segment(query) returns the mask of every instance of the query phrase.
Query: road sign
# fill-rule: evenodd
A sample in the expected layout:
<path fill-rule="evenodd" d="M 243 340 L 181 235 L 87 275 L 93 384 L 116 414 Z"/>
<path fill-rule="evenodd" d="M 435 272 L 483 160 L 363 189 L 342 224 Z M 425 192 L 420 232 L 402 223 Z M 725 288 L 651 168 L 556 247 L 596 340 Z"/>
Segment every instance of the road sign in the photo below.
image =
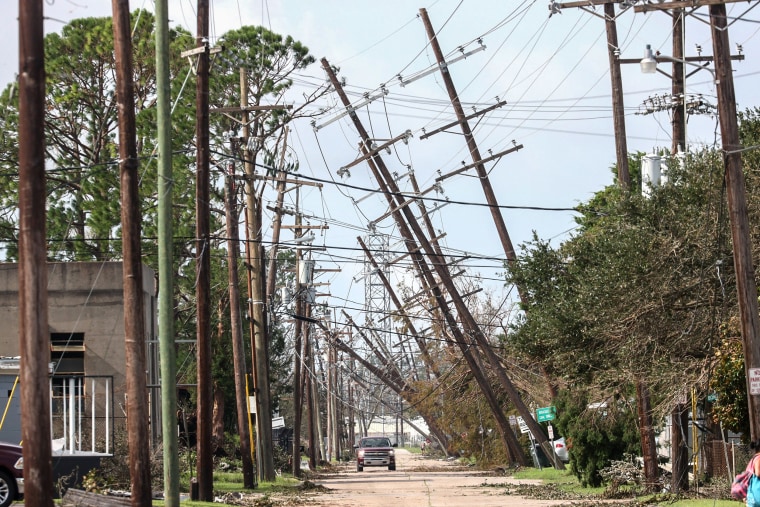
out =
<path fill-rule="evenodd" d="M 554 420 L 556 416 L 556 406 L 550 406 L 548 407 L 538 408 L 536 411 L 536 418 L 537 422 L 542 422 Z"/>
<path fill-rule="evenodd" d="M 760 394 L 760 368 L 750 368 L 748 374 L 749 374 L 750 388 L 750 394 L 755 395 Z"/>
<path fill-rule="evenodd" d="M 528 433 L 529 429 L 523 418 L 520 416 L 518 416 L 517 419 L 521 433 Z"/>

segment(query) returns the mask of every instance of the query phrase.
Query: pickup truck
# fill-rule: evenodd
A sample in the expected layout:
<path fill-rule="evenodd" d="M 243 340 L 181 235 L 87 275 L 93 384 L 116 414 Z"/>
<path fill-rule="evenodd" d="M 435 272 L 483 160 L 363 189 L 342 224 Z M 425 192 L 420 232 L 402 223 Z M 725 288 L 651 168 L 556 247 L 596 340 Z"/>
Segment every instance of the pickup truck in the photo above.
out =
<path fill-rule="evenodd" d="M 365 466 L 369 467 L 376 466 L 387 466 L 390 471 L 396 471 L 395 450 L 396 444 L 391 445 L 390 440 L 386 437 L 366 437 L 361 439 L 357 445 L 355 445 L 357 462 L 356 468 L 357 472 L 361 472 Z"/>

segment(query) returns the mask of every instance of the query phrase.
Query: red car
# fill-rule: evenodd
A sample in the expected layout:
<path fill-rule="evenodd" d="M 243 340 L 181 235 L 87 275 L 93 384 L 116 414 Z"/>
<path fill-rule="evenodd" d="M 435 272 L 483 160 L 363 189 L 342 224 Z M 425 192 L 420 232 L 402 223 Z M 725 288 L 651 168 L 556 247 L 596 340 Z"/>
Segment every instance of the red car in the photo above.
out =
<path fill-rule="evenodd" d="M 16 445 L 0 442 L 0 507 L 7 507 L 15 500 L 19 500 L 23 499 L 24 489 L 23 466 L 23 459 L 22 448 Z"/>

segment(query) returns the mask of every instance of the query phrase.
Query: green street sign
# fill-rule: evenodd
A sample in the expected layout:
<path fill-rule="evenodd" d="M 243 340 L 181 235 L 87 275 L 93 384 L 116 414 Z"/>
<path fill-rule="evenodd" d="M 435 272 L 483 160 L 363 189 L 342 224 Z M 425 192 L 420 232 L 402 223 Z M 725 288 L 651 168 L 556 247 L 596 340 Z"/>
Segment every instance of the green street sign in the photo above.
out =
<path fill-rule="evenodd" d="M 536 418 L 537 422 L 544 422 L 554 420 L 556 417 L 556 406 L 550 406 L 548 407 L 538 408 L 536 411 Z"/>

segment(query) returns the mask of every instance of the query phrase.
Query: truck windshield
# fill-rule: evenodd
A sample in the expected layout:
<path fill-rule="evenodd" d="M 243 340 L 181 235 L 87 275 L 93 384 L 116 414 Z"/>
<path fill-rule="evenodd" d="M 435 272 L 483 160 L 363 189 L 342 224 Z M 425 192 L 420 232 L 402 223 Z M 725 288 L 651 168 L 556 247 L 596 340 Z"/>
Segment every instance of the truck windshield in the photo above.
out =
<path fill-rule="evenodd" d="M 367 438 L 362 440 L 362 447 L 391 447 L 390 442 L 388 438 Z"/>

